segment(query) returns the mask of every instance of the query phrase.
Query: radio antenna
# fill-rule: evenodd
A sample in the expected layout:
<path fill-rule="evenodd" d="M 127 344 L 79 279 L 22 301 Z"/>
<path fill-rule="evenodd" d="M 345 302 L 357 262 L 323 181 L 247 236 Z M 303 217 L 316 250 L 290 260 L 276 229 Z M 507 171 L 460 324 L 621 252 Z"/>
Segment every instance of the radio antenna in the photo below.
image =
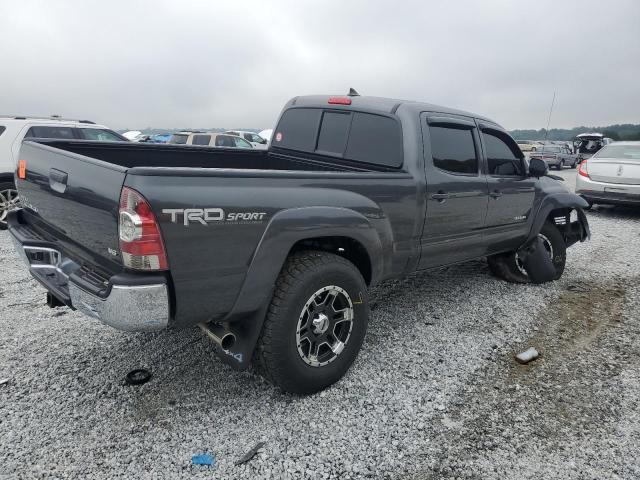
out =
<path fill-rule="evenodd" d="M 547 126 L 545 134 L 545 145 L 546 143 L 548 138 L 550 123 L 551 118 L 554 106 L 556 96 L 556 92 L 554 91 L 550 109 L 548 119 Z"/>

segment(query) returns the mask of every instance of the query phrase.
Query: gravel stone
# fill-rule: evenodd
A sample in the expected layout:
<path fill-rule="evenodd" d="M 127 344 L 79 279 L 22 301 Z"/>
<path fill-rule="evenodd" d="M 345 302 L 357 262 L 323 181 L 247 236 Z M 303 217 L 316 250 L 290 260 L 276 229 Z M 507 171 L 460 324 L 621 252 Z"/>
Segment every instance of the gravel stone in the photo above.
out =
<path fill-rule="evenodd" d="M 569 248 L 566 272 L 560 281 L 539 286 L 509 284 L 490 276 L 485 262 L 478 261 L 415 274 L 377 287 L 371 294 L 376 306 L 361 354 L 344 379 L 320 394 L 303 398 L 282 393 L 250 372 L 235 372 L 219 361 L 209 340 L 198 330 L 133 333 L 118 332 L 74 311 L 46 308 L 44 291 L 30 276 L 15 254 L 7 232 L 0 232 L 0 379 L 12 379 L 0 387 L 0 478 L 169 479 L 190 478 L 377 478 L 388 479 L 483 478 L 640 479 L 640 318 L 640 263 L 640 210 L 596 207 L 588 213 L 593 235 L 592 241 Z M 528 365 L 518 365 L 512 358 L 524 344 L 537 346 L 543 356 Z M 133 387 L 124 384 L 124 375 L 136 367 L 154 371 L 149 383 Z M 217 458 L 212 468 L 191 467 L 191 455 L 208 451 Z M 266 443 L 251 461 L 236 467 L 235 462 L 257 442 Z M 571 180 L 576 170 L 566 170 L 560 174 Z"/>

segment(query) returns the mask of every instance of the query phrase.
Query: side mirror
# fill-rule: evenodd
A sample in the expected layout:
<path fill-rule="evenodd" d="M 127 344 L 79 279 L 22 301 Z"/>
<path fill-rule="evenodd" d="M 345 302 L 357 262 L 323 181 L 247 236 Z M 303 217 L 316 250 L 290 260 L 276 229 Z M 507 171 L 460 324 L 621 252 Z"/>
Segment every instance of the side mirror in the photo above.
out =
<path fill-rule="evenodd" d="M 543 160 L 538 158 L 530 159 L 529 166 L 529 176 L 539 178 L 548 174 L 548 167 L 547 163 Z"/>

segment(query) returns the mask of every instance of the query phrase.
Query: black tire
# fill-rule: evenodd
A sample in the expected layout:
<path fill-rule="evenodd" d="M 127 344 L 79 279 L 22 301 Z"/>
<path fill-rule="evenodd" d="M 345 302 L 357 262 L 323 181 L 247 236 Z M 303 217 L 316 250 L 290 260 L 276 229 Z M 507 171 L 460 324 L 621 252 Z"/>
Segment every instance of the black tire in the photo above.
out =
<path fill-rule="evenodd" d="M 288 259 L 278 278 L 274 293 L 254 355 L 254 366 L 259 374 L 284 391 L 299 394 L 310 394 L 323 389 L 339 380 L 347 371 L 357 356 L 365 336 L 369 313 L 369 304 L 366 284 L 358 269 L 349 261 L 337 255 L 318 251 L 304 251 L 293 255 Z M 303 321 L 303 314 L 309 302 L 321 289 L 336 286 L 345 291 L 351 303 L 353 321 L 343 348 L 338 354 L 333 353 L 333 359 L 324 365 L 312 365 L 308 363 L 309 357 L 300 352 L 297 337 L 298 324 Z M 325 346 L 325 355 L 332 355 Z M 334 324 L 332 332 L 336 333 Z"/>
<path fill-rule="evenodd" d="M 16 191 L 14 183 L 11 181 L 0 181 L 0 230 L 7 230 L 7 223 L 6 212 L 2 205 L 5 201 L 4 197 L 2 194 L 10 190 L 14 192 Z"/>
<path fill-rule="evenodd" d="M 571 168 L 574 169 L 575 169 L 577 165 L 577 161 L 575 161 L 571 164 Z"/>
<path fill-rule="evenodd" d="M 487 258 L 489 267 L 493 275 L 506 281 L 514 283 L 530 283 L 530 280 L 526 272 L 521 271 L 517 263 L 516 252 L 509 252 L 502 254 L 494 255 Z M 556 273 L 554 280 L 559 279 L 563 274 L 566 262 L 566 244 L 562 235 L 555 225 L 546 221 L 539 233 L 548 239 L 553 250 L 553 262 L 556 269 Z"/>

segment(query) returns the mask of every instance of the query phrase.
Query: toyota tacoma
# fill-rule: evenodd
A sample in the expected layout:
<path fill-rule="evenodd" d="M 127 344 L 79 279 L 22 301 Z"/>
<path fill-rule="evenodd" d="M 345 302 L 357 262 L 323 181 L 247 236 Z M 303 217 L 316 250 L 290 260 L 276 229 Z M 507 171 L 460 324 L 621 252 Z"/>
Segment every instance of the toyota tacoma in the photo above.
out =
<path fill-rule="evenodd" d="M 509 282 L 539 282 L 559 278 L 564 270 L 567 247 L 590 236 L 584 209 L 588 204 L 547 173 L 545 162 L 533 160 L 528 165 L 515 141 L 495 122 L 474 114 L 418 102 L 361 96 L 352 91 L 348 96 L 300 96 L 289 101 L 281 113 L 268 150 L 254 151 L 202 147 L 26 138 L 22 145 L 15 179 L 22 207 L 9 213 L 8 225 L 17 250 L 32 274 L 46 289 L 49 306 L 67 306 L 121 330 L 140 331 L 199 326 L 215 341 L 221 359 L 240 370 L 252 363 L 262 375 L 285 391 L 309 394 L 338 381 L 352 364 L 364 340 L 369 314 L 369 288 L 381 282 L 416 271 L 487 257 L 491 272 Z M 546 274 L 535 268 L 546 263 Z"/>

